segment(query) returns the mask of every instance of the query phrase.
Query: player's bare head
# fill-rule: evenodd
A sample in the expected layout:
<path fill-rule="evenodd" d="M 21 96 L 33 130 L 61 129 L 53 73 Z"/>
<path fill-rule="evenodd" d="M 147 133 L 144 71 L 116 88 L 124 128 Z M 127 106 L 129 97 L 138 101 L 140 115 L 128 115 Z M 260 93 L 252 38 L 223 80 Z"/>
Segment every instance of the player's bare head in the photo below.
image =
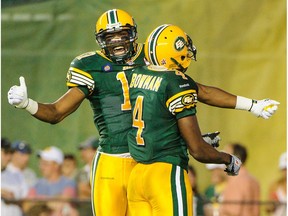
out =
<path fill-rule="evenodd" d="M 165 67 L 168 69 L 172 70 L 176 69 L 185 72 L 190 64 L 192 60 L 196 60 L 196 48 L 193 44 L 191 39 L 182 29 L 177 26 L 169 24 L 164 24 L 154 29 L 150 34 L 146 40 L 145 45 L 145 57 L 151 64 Z"/>
<path fill-rule="evenodd" d="M 134 21 L 133 17 L 126 12 L 122 10 L 118 9 L 109 10 L 102 14 L 96 23 L 96 28 L 95 32 L 96 40 L 102 49 L 104 53 L 108 58 L 117 63 L 124 63 L 132 57 L 135 53 L 135 49 L 137 37 L 137 27 Z"/>

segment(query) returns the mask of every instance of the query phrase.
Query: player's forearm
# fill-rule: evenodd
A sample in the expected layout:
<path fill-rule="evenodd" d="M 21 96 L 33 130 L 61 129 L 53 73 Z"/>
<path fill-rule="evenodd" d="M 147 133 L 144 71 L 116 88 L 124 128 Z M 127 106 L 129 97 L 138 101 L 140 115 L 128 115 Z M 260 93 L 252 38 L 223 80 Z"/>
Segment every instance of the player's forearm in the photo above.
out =
<path fill-rule="evenodd" d="M 211 163 L 224 164 L 228 165 L 231 161 L 231 155 L 230 155 L 226 153 L 217 151 L 217 150 L 208 144 L 204 142 L 203 142 L 200 148 L 197 148 L 197 151 L 194 151 L 193 148 L 189 148 L 189 153 L 198 161 L 204 163 Z"/>
<path fill-rule="evenodd" d="M 190 154 L 198 161 L 204 163 L 210 163 L 229 164 L 231 160 L 231 156 L 230 155 L 223 152 L 219 152 L 214 148 L 203 140 L 198 124 L 197 117 L 195 116 L 188 116 L 182 118 L 178 120 L 178 126 L 182 136 L 186 143 Z"/>
<path fill-rule="evenodd" d="M 36 102 L 38 104 L 38 108 L 36 113 L 32 115 L 39 120 L 49 123 L 54 124 L 58 123 L 65 118 L 65 115 L 58 112 L 55 104 L 44 104 Z"/>
<path fill-rule="evenodd" d="M 227 92 L 219 88 L 210 86 L 207 86 L 197 83 L 198 89 L 198 99 L 199 101 L 208 105 L 214 106 L 222 108 L 229 108 L 234 109 L 236 105 L 237 97 L 237 96 Z"/>
<path fill-rule="evenodd" d="M 44 104 L 38 103 L 38 109 L 36 113 L 34 114 L 30 112 L 34 117 L 42 121 L 47 122 L 53 124 L 59 123 L 61 121 L 66 117 L 78 109 L 82 102 L 85 98 L 85 96 L 82 91 L 81 91 L 77 88 L 71 88 L 55 102 L 51 103 Z"/>
<path fill-rule="evenodd" d="M 199 101 L 208 105 L 214 106 L 222 108 L 227 108 L 241 110 L 245 110 L 250 112 L 257 117 L 261 117 L 265 119 L 269 119 L 276 111 L 278 108 L 279 102 L 268 98 L 260 100 L 255 100 L 241 96 L 237 96 L 215 87 L 207 86 L 197 83 L 198 89 L 198 99 Z"/>
<path fill-rule="evenodd" d="M 43 104 L 44 103 L 39 103 L 28 97 L 26 84 L 24 77 L 19 77 L 20 86 L 12 86 L 8 92 L 8 102 L 16 108 L 23 109 L 27 111 L 36 118 L 40 120 L 48 123 L 55 124 L 59 122 L 72 113 L 77 109 L 85 98 L 85 94 L 78 88 L 71 88 L 63 95 L 59 99 L 53 103 L 49 103 Z"/>

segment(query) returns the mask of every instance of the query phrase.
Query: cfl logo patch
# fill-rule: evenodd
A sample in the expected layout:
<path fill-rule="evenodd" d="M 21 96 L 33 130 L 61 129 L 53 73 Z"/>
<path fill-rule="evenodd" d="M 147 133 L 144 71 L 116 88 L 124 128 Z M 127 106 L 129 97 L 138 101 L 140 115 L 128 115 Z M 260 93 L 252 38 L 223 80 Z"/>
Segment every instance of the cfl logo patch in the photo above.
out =
<path fill-rule="evenodd" d="M 184 47 L 186 43 L 184 38 L 182 37 L 178 37 L 176 40 L 174 45 L 176 50 L 179 51 L 181 51 Z"/>

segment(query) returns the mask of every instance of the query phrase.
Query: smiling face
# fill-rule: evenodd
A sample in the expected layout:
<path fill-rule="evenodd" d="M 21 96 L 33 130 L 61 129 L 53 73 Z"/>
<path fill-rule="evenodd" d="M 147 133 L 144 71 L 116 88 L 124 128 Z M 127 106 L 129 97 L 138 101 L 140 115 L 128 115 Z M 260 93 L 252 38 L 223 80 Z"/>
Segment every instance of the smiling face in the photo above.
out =
<path fill-rule="evenodd" d="M 129 38 L 129 34 L 126 30 L 122 30 L 122 31 L 115 32 L 106 34 L 105 36 L 105 40 L 108 51 L 109 49 L 109 54 L 112 56 L 117 56 L 117 57 L 126 55 L 129 50 L 129 43 L 130 45 Z"/>

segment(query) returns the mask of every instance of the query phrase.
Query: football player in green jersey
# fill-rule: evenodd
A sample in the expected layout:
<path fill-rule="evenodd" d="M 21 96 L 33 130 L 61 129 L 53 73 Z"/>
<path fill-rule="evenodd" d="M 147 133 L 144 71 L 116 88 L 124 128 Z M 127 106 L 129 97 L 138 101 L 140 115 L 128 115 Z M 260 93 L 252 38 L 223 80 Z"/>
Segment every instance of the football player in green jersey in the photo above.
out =
<path fill-rule="evenodd" d="M 39 103 L 29 98 L 27 94 L 27 90 L 24 78 L 20 76 L 20 86 L 12 86 L 8 93 L 8 100 L 10 104 L 18 108 L 24 109 L 31 113 L 34 117 L 45 122 L 55 124 L 61 121 L 76 110 L 86 98 L 89 100 L 94 114 L 94 122 L 100 136 L 100 147 L 94 163 L 92 179 L 93 189 L 92 201 L 94 214 L 101 215 L 125 215 L 126 209 L 126 192 L 127 180 L 131 169 L 135 163 L 129 156 L 127 140 L 127 134 L 131 126 L 131 106 L 129 98 L 129 92 L 128 83 L 129 73 L 126 69 L 133 67 L 145 65 L 143 44 L 136 43 L 137 37 L 137 29 L 133 17 L 123 10 L 115 9 L 111 9 L 102 14 L 96 23 L 96 40 L 101 47 L 101 51 L 96 51 L 85 53 L 75 58 L 71 63 L 67 76 L 67 85 L 69 88 L 66 93 L 53 103 Z M 272 106 L 268 110 L 264 110 L 264 106 L 273 105 L 274 101 L 270 100 L 266 101 L 261 100 L 256 104 L 250 99 L 235 96 L 218 88 L 203 85 L 196 83 L 198 87 L 198 97 L 199 101 L 215 106 L 226 108 L 244 109 L 249 110 L 257 116 L 268 118 L 276 111 L 278 105 Z M 124 164 L 126 164 L 126 168 L 123 168 Z"/>
<path fill-rule="evenodd" d="M 131 172 L 128 185 L 128 205 L 132 216 L 174 216 L 179 215 L 192 216 L 192 190 L 189 183 L 187 171 L 188 163 L 187 147 L 192 156 L 197 160 L 204 163 L 211 163 L 226 164 L 226 172 L 230 175 L 237 175 L 241 165 L 241 161 L 237 157 L 217 150 L 203 140 L 196 117 L 196 108 L 198 88 L 193 79 L 183 73 L 188 67 L 191 61 L 195 56 L 195 49 L 189 36 L 177 26 L 164 24 L 158 27 L 150 34 L 145 43 L 145 57 L 152 64 L 145 67 L 137 68 L 133 71 L 129 89 L 133 120 L 133 128 L 128 135 L 128 143 L 131 156 L 138 162 Z"/>
<path fill-rule="evenodd" d="M 131 112 L 131 106 L 129 98 L 128 77 L 130 72 L 125 69 L 139 66 L 145 65 L 144 56 L 143 45 L 135 43 L 137 36 L 136 25 L 132 17 L 124 11 L 115 9 L 105 12 L 98 20 L 96 24 L 96 40 L 103 49 L 99 51 L 88 52 L 76 57 L 71 63 L 67 75 L 67 81 L 68 91 L 54 103 L 39 103 L 28 98 L 26 86 L 24 78 L 20 76 L 20 87 L 12 87 L 8 94 L 9 102 L 19 108 L 25 108 L 37 119 L 54 124 L 59 122 L 72 113 L 79 107 L 86 97 L 89 101 L 94 114 L 94 122 L 100 136 L 99 141 L 99 147 L 91 169 L 92 207 L 94 215 L 109 216 L 125 216 L 127 211 L 127 198 L 126 189 L 130 172 L 136 163 L 131 157 L 128 149 L 127 134 L 131 128 L 132 123 Z"/>

